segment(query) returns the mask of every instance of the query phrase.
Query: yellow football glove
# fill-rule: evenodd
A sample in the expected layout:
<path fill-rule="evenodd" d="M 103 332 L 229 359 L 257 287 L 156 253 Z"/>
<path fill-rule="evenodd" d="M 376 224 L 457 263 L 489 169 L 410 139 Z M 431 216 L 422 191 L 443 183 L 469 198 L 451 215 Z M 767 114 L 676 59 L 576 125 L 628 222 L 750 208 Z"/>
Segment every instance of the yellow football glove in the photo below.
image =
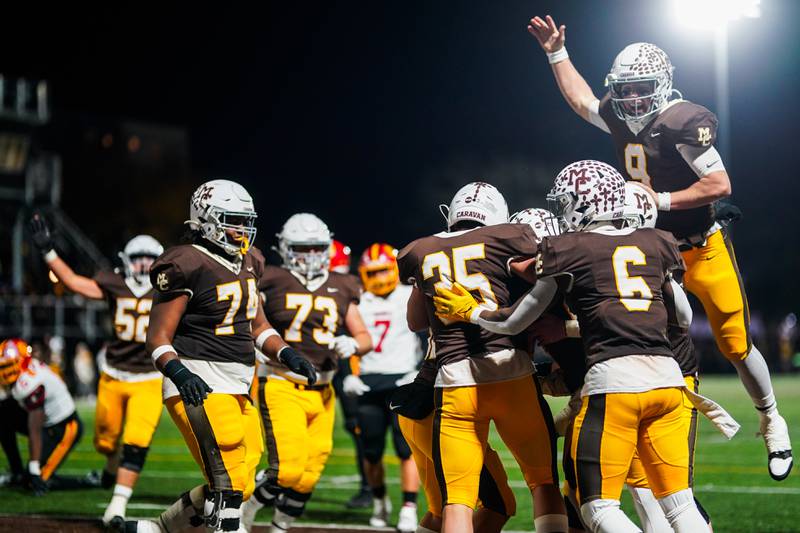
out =
<path fill-rule="evenodd" d="M 452 320 L 464 322 L 470 322 L 470 317 L 474 310 L 480 306 L 471 293 L 458 283 L 453 283 L 452 289 L 442 288 L 437 288 L 437 295 L 433 299 L 437 316 L 441 319 Z"/>

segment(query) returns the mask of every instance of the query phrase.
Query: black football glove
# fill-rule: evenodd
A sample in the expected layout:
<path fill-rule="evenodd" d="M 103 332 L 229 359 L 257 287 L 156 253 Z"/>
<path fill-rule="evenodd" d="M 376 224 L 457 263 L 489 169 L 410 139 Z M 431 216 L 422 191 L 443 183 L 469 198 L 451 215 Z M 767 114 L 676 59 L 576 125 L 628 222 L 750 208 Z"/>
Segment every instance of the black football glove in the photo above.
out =
<path fill-rule="evenodd" d="M 164 375 L 170 379 L 176 386 L 184 403 L 193 406 L 201 406 L 208 394 L 212 392 L 211 388 L 204 380 L 184 366 L 178 359 L 172 359 L 164 366 Z"/>
<path fill-rule="evenodd" d="M 279 352 L 279 360 L 284 364 L 292 371 L 307 378 L 309 386 L 312 386 L 317 380 L 317 374 L 313 365 L 307 360 L 290 347 L 287 346 Z"/>
<path fill-rule="evenodd" d="M 36 475 L 30 474 L 28 480 L 28 486 L 31 491 L 33 495 L 37 497 L 45 495 L 48 490 L 46 482 L 42 479 L 40 475 Z"/>
<path fill-rule="evenodd" d="M 43 216 L 37 213 L 31 218 L 30 225 L 31 237 L 35 245 L 44 253 L 48 252 L 54 248 L 52 238 L 47 224 Z"/>
<path fill-rule="evenodd" d="M 719 201 L 715 205 L 715 220 L 725 226 L 738 221 L 742 218 L 742 212 L 740 208 L 732 203 Z"/>

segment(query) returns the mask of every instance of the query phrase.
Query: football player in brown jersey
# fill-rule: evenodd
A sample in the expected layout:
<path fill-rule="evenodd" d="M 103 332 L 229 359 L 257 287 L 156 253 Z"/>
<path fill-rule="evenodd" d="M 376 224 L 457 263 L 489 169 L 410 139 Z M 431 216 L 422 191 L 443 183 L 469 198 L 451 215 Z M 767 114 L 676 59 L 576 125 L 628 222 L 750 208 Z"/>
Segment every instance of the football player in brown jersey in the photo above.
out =
<path fill-rule="evenodd" d="M 466 320 L 494 330 L 493 321 L 533 320 L 546 309 L 560 289 L 566 291 L 568 305 L 577 314 L 586 353 L 588 369 L 581 392 L 582 404 L 574 425 L 568 454 L 575 459 L 577 495 L 583 520 L 591 531 L 610 532 L 640 531 L 619 508 L 619 495 L 637 451 L 652 488 L 674 531 L 701 531 L 708 528 L 694 502 L 690 486 L 689 431 L 685 428 L 684 377 L 667 338 L 668 314 L 663 295 L 664 287 L 672 287 L 672 274 L 683 271 L 683 263 L 673 236 L 661 230 L 628 228 L 624 223 L 624 178 L 610 166 L 596 161 L 580 161 L 565 168 L 558 176 L 549 197 L 563 214 L 568 233 L 542 240 L 536 266 L 538 280 L 520 304 L 511 309 L 485 310 L 472 304 L 452 306 L 439 297 L 436 301 L 437 309 L 447 317 Z"/>
<path fill-rule="evenodd" d="M 585 353 L 577 323 L 573 325 L 571 313 L 560 314 L 552 311 L 564 305 L 564 290 L 559 290 L 549 304 L 545 299 L 539 305 L 548 305 L 543 316 L 532 294 L 527 294 L 514 304 L 514 309 L 500 309 L 495 313 L 500 321 L 483 323 L 486 328 L 497 333 L 513 333 L 528 328 L 547 353 L 559 364 L 567 390 L 574 394 L 573 399 L 556 418 L 556 426 L 567 443 L 571 440 L 572 424 L 580 406 L 580 390 L 583 385 L 585 370 Z M 691 308 L 681 288 L 674 279 L 662 289 L 668 316 L 668 332 L 672 350 L 684 376 L 686 387 L 695 392 L 699 391 L 698 363 L 689 332 L 691 320 Z M 635 453 L 626 481 L 645 533 L 666 533 L 673 530 L 649 487 L 645 471 L 638 457 Z M 636 182 L 626 182 L 623 214 L 626 228 L 654 228 L 658 216 L 652 191 L 641 186 Z M 435 300 L 438 316 L 447 318 L 453 309 L 460 308 L 464 317 L 469 317 L 479 305 L 469 292 L 456 285 L 453 291 L 441 290 Z M 563 466 L 567 483 L 565 498 L 571 533 L 585 530 L 577 512 L 574 461 L 567 446 L 563 455 Z M 553 215 L 545 210 L 524 210 L 513 216 L 512 221 L 531 224 L 537 236 L 553 236 L 559 233 L 558 224 L 552 223 Z M 693 469 L 697 424 L 697 409 L 689 402 L 684 402 L 683 422 L 689 453 L 689 486 L 693 486 Z M 706 521 L 710 523 L 710 518 L 695 497 L 698 508 Z M 481 318 L 488 319 L 487 313 L 481 313 Z"/>
<path fill-rule="evenodd" d="M 312 383 L 317 379 L 313 367 L 283 341 L 264 316 L 256 284 L 264 269 L 263 256 L 251 246 L 256 232 L 254 225 L 256 215 L 250 195 L 237 183 L 226 180 L 213 180 L 202 185 L 191 195 L 189 224 L 191 243 L 170 248 L 151 266 L 150 278 L 156 291 L 146 345 L 156 366 L 168 379 L 163 380 L 163 399 L 169 412 L 208 483 L 189 490 L 155 521 L 127 522 L 126 531 L 151 532 L 180 531 L 187 527 L 204 525 L 214 531 L 237 531 L 240 527 L 241 504 L 252 494 L 256 466 L 264 449 L 258 414 L 248 393 L 255 373 L 255 347 L 275 358 Z"/>
<path fill-rule="evenodd" d="M 397 414 L 400 427 L 410 447 L 423 486 L 428 509 L 416 529 L 416 533 L 439 533 L 442 527 L 442 497 L 436 477 L 432 449 L 433 436 L 434 384 L 436 376 L 436 365 L 431 343 L 428 353 L 412 383 L 402 386 L 395 390 L 390 400 L 390 409 Z M 478 507 L 473 516 L 473 528 L 476 533 L 498 533 L 516 510 L 516 501 L 501 459 L 495 450 L 487 444 L 478 489 Z"/>
<path fill-rule="evenodd" d="M 311 383 L 271 356 L 259 368 L 258 401 L 264 427 L 269 467 L 260 473 L 254 497 L 246 504 L 243 515 L 245 527 L 250 527 L 258 510 L 263 506 L 275 504 L 271 532 L 286 531 L 303 512 L 332 450 L 335 397 L 332 385 L 339 359 L 366 353 L 372 349 L 371 338 L 358 310 L 361 289 L 355 277 L 329 271 L 331 233 L 325 223 L 313 214 L 299 213 L 289 217 L 278 236 L 278 250 L 283 266 L 266 266 L 257 284 L 264 297 L 264 313 L 286 342 L 313 363 L 318 375 L 317 383 Z M 340 330 L 350 333 L 337 335 Z"/>
<path fill-rule="evenodd" d="M 485 182 L 473 182 L 458 190 L 449 207 L 443 206 L 447 222 L 447 231 L 419 239 L 406 246 L 398 256 L 401 279 L 415 285 L 409 300 L 407 318 L 411 329 L 416 331 L 430 327 L 437 365 L 432 452 L 443 502 L 443 532 L 472 531 L 472 514 L 479 496 L 479 482 L 487 444 L 489 424 L 493 421 L 501 437 L 514 454 L 534 499 L 536 531 L 565 532 L 567 527 L 563 503 L 558 488 L 554 429 L 551 414 L 534 377 L 531 359 L 525 351 L 516 349 L 510 337 L 491 333 L 471 325 L 440 320 L 435 315 L 432 299 L 438 287 L 449 287 L 453 281 L 479 293 L 483 303 L 492 308 L 509 305 L 508 284 L 515 271 L 525 272 L 525 266 L 536 252 L 537 241 L 529 225 L 508 224 L 508 209 L 504 198 L 496 188 Z"/>
<path fill-rule="evenodd" d="M 611 135 L 620 164 L 625 170 L 626 179 L 640 182 L 657 192 L 658 228 L 671 232 L 678 241 L 687 269 L 684 278 L 685 287 L 701 301 L 720 350 L 736 369 L 760 416 L 760 430 L 767 448 L 769 474 L 776 480 L 786 479 L 792 467 L 791 445 L 787 424 L 778 412 L 768 368 L 763 356 L 753 344 L 749 332 L 749 311 L 745 292 L 730 239 L 715 217 L 725 221 L 729 215 L 714 210 L 714 202 L 731 194 L 731 183 L 721 157 L 714 147 L 717 131 L 717 119 L 710 111 L 681 97 L 671 100 L 673 67 L 663 50 L 650 43 L 633 43 L 617 55 L 606 78 L 609 92 L 599 100 L 570 61 L 565 46 L 565 26 L 558 27 L 549 15 L 545 21 L 539 17 L 531 19 L 528 29 L 545 51 L 562 94 L 573 110 L 584 119 Z"/>
<path fill-rule="evenodd" d="M 155 430 L 162 412 L 161 391 L 161 374 L 155 370 L 144 345 L 152 302 L 153 292 L 148 271 L 155 260 L 163 251 L 162 245 L 150 235 L 139 235 L 130 240 L 119 255 L 123 264 L 123 271 L 100 270 L 91 278 L 78 275 L 55 251 L 49 229 L 43 217 L 37 213 L 31 221 L 32 239 L 42 252 L 49 268 L 68 289 L 89 299 L 107 299 L 114 322 L 115 337 L 105 349 L 105 356 L 101 361 L 96 404 L 94 445 L 97 451 L 107 457 L 101 483 L 106 488 L 114 486 L 112 499 L 103 515 L 103 524 L 119 527 L 124 523 L 127 503 L 141 471 Z"/>

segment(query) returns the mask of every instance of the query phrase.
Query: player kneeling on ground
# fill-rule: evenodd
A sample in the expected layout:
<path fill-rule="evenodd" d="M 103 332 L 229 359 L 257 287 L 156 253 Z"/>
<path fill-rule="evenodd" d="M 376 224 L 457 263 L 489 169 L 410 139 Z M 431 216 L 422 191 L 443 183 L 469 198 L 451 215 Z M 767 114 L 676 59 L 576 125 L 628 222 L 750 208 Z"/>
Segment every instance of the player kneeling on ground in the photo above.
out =
<path fill-rule="evenodd" d="M 96 482 L 90 479 L 54 477 L 55 472 L 62 464 L 78 442 L 82 434 L 82 424 L 75 409 L 75 405 L 63 381 L 45 364 L 31 356 L 30 346 L 22 339 L 9 339 L 0 343 L 0 385 L 8 388 L 11 396 L 27 411 L 27 428 L 13 428 L 11 420 L 2 420 L 5 430 L 19 429 L 29 437 L 28 486 L 35 496 L 41 496 L 51 489 L 85 488 L 99 486 Z"/>

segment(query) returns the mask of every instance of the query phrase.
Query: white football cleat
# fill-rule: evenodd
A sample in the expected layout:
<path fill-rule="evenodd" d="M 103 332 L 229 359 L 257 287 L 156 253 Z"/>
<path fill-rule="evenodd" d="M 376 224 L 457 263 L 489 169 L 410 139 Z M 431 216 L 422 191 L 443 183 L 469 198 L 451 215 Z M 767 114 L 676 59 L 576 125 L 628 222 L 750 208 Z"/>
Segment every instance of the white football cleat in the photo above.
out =
<path fill-rule="evenodd" d="M 396 528 L 401 533 L 412 533 L 416 531 L 418 523 L 417 510 L 417 505 L 412 503 L 405 503 L 401 508 L 399 512 L 398 521 Z"/>
<path fill-rule="evenodd" d="M 788 428 L 784 419 L 775 409 L 768 413 L 760 412 L 760 433 L 763 437 L 768 451 L 768 467 L 770 476 L 777 481 L 784 480 L 789 474 L 793 465 L 793 460 L 791 450 L 791 445 Z"/>
<path fill-rule="evenodd" d="M 387 495 L 383 499 L 373 498 L 373 513 L 369 521 L 370 526 L 375 527 L 387 527 L 392 508 L 392 504 Z"/>

